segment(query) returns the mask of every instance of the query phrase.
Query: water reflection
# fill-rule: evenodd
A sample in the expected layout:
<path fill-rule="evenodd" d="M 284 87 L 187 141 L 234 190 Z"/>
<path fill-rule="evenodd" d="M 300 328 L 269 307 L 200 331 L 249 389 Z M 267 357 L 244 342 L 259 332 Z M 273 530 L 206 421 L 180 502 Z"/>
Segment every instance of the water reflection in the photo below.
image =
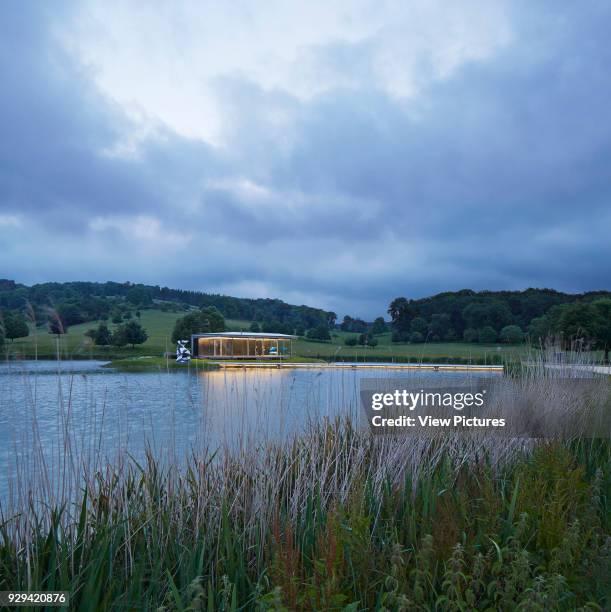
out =
<path fill-rule="evenodd" d="M 464 379 L 465 373 L 354 369 L 240 369 L 209 371 L 162 371 L 150 373 L 123 373 L 103 368 L 97 361 L 4 363 L 0 365 L 0 498 L 29 474 L 68 474 L 75 461 L 93 472 L 107 461 L 115 461 L 127 453 L 141 461 L 147 446 L 158 456 L 168 456 L 180 461 L 191 451 L 206 448 L 213 450 L 221 445 L 238 446 L 260 445 L 299 430 L 311 419 L 349 415 L 359 419 L 359 379 L 363 377 L 405 377 L 420 385 L 431 378 Z M 468 375 L 485 376 L 490 374 L 478 372 Z"/>

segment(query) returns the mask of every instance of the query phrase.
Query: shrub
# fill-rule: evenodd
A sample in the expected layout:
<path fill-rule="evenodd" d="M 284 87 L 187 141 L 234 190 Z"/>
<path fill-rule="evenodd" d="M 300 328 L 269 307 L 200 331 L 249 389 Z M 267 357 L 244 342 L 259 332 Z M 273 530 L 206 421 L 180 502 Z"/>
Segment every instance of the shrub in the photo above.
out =
<path fill-rule="evenodd" d="M 417 331 L 415 331 L 410 334 L 410 342 L 415 343 L 420 343 L 424 342 L 424 336 L 421 332 Z"/>
<path fill-rule="evenodd" d="M 345 345 L 350 346 L 356 346 L 358 342 L 358 337 L 356 336 L 352 336 L 345 339 Z"/>

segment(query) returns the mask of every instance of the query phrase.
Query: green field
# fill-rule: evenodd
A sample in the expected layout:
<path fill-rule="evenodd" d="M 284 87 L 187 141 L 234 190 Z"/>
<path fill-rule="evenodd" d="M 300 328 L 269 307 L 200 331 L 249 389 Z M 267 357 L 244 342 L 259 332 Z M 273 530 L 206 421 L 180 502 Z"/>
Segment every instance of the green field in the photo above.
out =
<path fill-rule="evenodd" d="M 416 344 L 391 342 L 391 333 L 375 336 L 379 344 L 374 348 L 362 346 L 346 346 L 345 339 L 357 335 L 349 332 L 334 331 L 330 342 L 315 342 L 299 339 L 295 344 L 295 352 L 300 355 L 311 357 L 329 358 L 345 360 L 366 361 L 370 359 L 381 360 L 406 359 L 406 358 L 427 360 L 448 358 L 466 360 L 494 360 L 510 358 L 523 354 L 529 350 L 526 345 L 474 344 L 458 342 L 454 343 L 426 343 Z"/>
<path fill-rule="evenodd" d="M 390 333 L 377 336 L 378 344 L 375 348 L 359 346 L 345 346 L 345 339 L 356 334 L 334 331 L 330 342 L 309 341 L 301 338 L 294 343 L 294 355 L 302 357 L 350 361 L 387 360 L 456 360 L 484 362 L 493 362 L 514 357 L 525 353 L 529 349 L 522 345 L 517 346 L 456 343 L 397 344 L 391 342 Z M 117 358 L 147 355 L 159 356 L 174 349 L 171 337 L 174 322 L 184 314 L 156 310 L 143 310 L 140 321 L 149 336 L 144 344 L 134 348 L 96 347 L 84 333 L 96 325 L 95 321 L 73 326 L 59 341 L 59 349 L 63 358 Z M 58 338 L 50 334 L 44 326 L 31 331 L 30 336 L 7 344 L 9 353 L 24 357 L 54 358 L 58 351 Z M 250 321 L 226 320 L 227 328 L 232 331 L 248 330 Z"/>
<path fill-rule="evenodd" d="M 94 346 L 90 338 L 84 335 L 87 330 L 97 326 L 97 322 L 89 322 L 70 327 L 67 334 L 63 335 L 59 340 L 59 347 L 63 357 L 89 358 L 131 355 L 160 354 L 167 350 L 172 350 L 171 335 L 175 321 L 184 313 L 175 313 L 156 310 L 143 310 L 140 321 L 147 332 L 148 340 L 142 345 L 133 348 L 100 347 Z M 58 341 L 57 337 L 48 333 L 46 327 L 40 327 L 35 330 L 31 330 L 30 336 L 7 344 L 9 352 L 27 357 L 33 356 L 37 353 L 39 357 L 52 357 L 56 355 L 58 350 Z"/>
<path fill-rule="evenodd" d="M 97 322 L 88 322 L 70 327 L 67 333 L 59 339 L 59 347 L 63 358 L 109 358 L 146 355 L 160 355 L 167 351 L 172 351 L 175 347 L 171 341 L 171 335 L 176 320 L 185 314 L 181 312 L 166 312 L 159 310 L 143 310 L 141 315 L 140 322 L 148 334 L 148 338 L 145 343 L 134 348 L 128 347 L 119 348 L 115 347 L 102 347 L 94 346 L 90 338 L 84 335 L 88 330 L 97 326 Z M 48 333 L 46 326 L 31 329 L 29 337 L 6 343 L 9 353 L 24 357 L 33 357 L 37 355 L 41 358 L 52 358 L 57 355 L 58 347 L 58 340 L 56 336 Z M 226 325 L 229 330 L 247 329 L 251 322 L 227 320 Z"/>

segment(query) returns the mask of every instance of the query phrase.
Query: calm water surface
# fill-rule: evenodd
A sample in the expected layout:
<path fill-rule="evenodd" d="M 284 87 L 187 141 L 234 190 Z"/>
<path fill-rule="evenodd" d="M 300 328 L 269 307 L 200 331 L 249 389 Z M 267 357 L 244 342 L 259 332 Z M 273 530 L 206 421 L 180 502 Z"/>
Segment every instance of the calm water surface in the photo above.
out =
<path fill-rule="evenodd" d="M 44 466 L 47 472 L 56 472 L 75 458 L 90 469 L 128 453 L 140 461 L 147 446 L 156 454 L 182 459 L 191 451 L 222 446 L 260 445 L 299 430 L 311 419 L 349 415 L 359 419 L 359 379 L 365 377 L 410 378 L 413 382 L 424 383 L 431 378 L 462 379 L 466 376 L 487 376 L 491 374 L 369 369 L 250 369 L 207 371 L 162 371 L 146 373 L 125 373 L 102 367 L 103 361 L 33 361 L 0 363 L 0 498 L 21 479 Z"/>

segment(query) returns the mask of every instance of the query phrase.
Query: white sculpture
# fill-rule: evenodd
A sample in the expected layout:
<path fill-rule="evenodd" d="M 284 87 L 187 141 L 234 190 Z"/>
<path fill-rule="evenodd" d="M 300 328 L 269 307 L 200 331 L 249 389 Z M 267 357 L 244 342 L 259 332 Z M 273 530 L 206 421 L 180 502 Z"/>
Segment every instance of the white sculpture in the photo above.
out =
<path fill-rule="evenodd" d="M 191 355 L 190 351 L 186 346 L 188 340 L 178 340 L 177 344 L 176 357 L 176 363 L 187 363 L 191 360 Z"/>

